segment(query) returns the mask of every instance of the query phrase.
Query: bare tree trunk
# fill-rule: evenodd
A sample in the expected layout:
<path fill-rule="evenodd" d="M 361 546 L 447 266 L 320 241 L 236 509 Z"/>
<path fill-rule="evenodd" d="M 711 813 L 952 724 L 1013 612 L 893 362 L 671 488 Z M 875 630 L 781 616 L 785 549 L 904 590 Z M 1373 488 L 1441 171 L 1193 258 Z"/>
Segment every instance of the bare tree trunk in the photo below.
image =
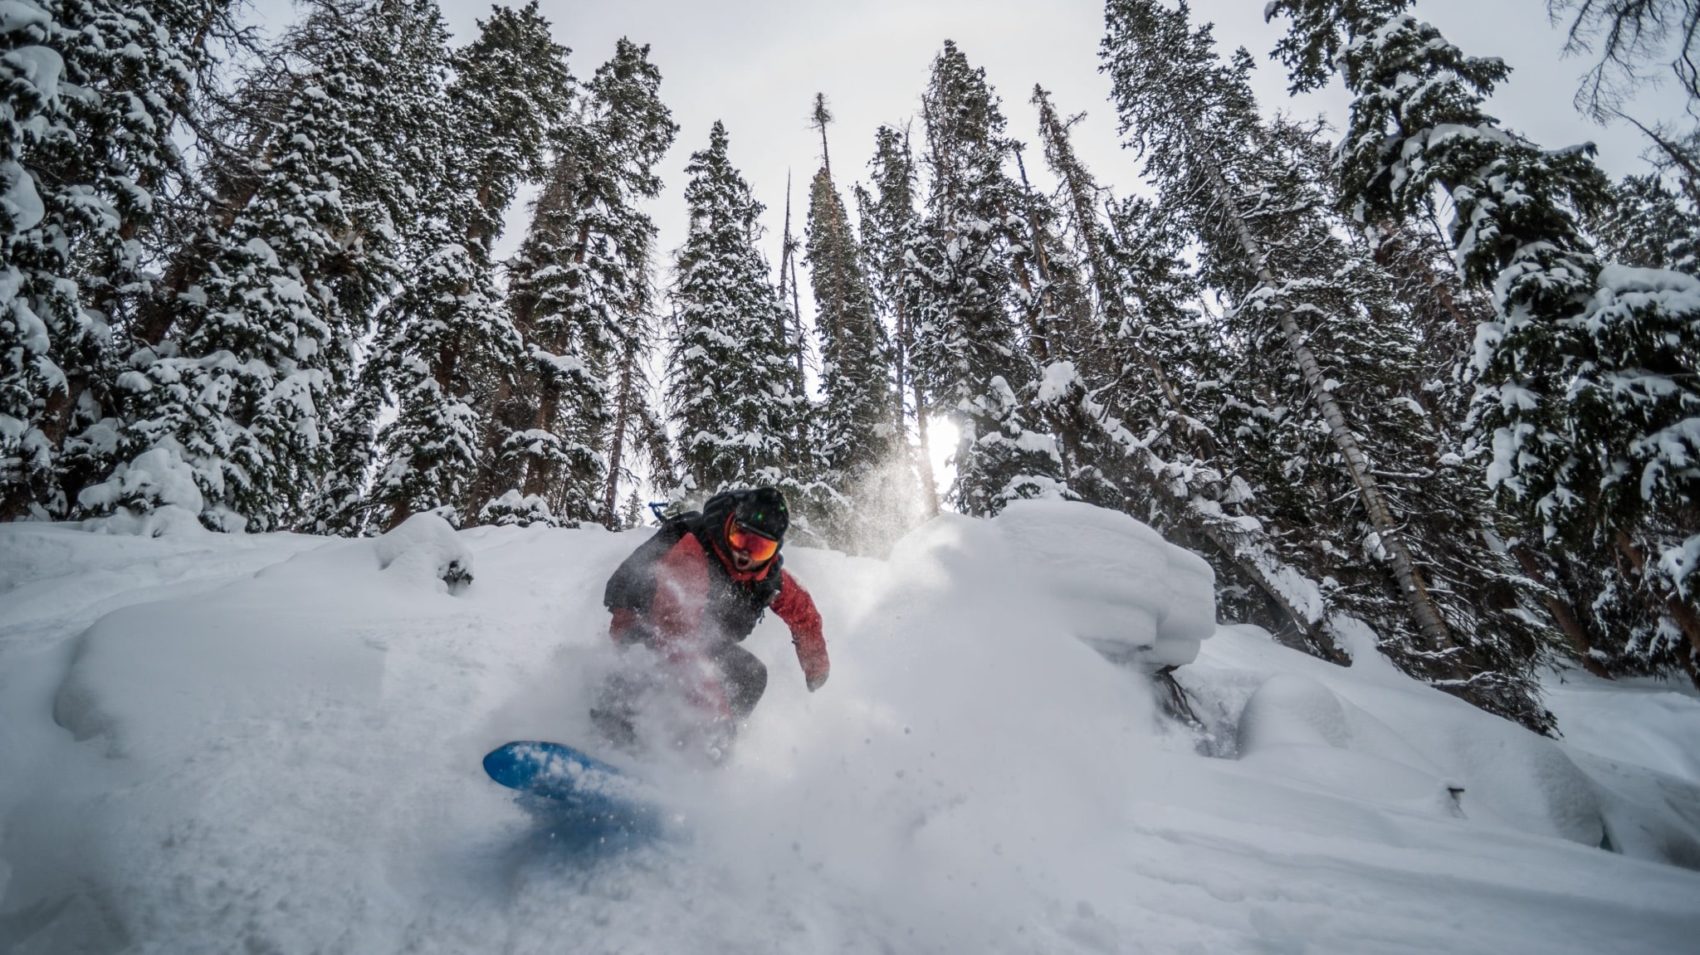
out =
<path fill-rule="evenodd" d="M 635 366 L 637 359 L 637 344 L 635 339 L 627 342 L 622 358 L 614 422 L 611 430 L 607 482 L 604 498 L 604 525 L 611 530 L 617 529 L 617 494 L 623 461 L 625 436 L 628 428 L 634 391 Z"/>
<path fill-rule="evenodd" d="M 788 169 L 787 178 L 786 201 L 782 240 L 782 255 L 780 273 L 780 298 L 783 305 L 787 282 L 790 288 L 792 303 L 791 316 L 794 329 L 786 326 L 782 318 L 780 328 L 781 340 L 793 339 L 799 387 L 805 380 L 804 338 L 800 310 L 800 299 L 795 264 L 797 244 L 791 229 L 791 177 Z"/>
<path fill-rule="evenodd" d="M 1283 311 L 1280 318 L 1283 335 L 1319 410 L 1328 426 L 1331 439 L 1340 452 L 1391 566 L 1412 615 L 1432 648 L 1453 647 L 1452 638 L 1405 543 L 1403 530 L 1393 516 L 1377 483 L 1370 473 L 1368 461 L 1346 421 L 1344 413 L 1335 399 L 1317 360 L 1290 311 Z"/>
<path fill-rule="evenodd" d="M 915 387 L 916 418 L 919 449 L 919 465 L 928 517 L 936 516 L 940 513 L 941 505 L 939 492 L 931 461 L 929 433 L 925 407 L 918 383 Z"/>

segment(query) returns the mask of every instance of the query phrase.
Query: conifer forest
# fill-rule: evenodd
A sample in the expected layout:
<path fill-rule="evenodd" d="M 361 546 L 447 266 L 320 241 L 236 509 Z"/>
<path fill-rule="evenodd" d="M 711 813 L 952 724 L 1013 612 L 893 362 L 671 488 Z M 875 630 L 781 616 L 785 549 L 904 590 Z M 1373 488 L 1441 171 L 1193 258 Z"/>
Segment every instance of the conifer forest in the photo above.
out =
<path fill-rule="evenodd" d="M 1493 50 L 1459 49 L 1409 0 L 1273 0 L 1232 14 L 1268 17 L 1286 31 L 1275 53 L 1224 48 L 1208 20 L 1223 4 L 1107 0 L 1098 54 L 1108 102 L 1063 103 L 1043 86 L 1005 87 L 942 36 L 911 115 L 865 131 L 833 124 L 832 92 L 773 88 L 818 130 L 818 155 L 796 157 L 800 202 L 758 194 L 731 158 L 739 131 L 717 122 L 691 150 L 684 181 L 661 181 L 661 160 L 683 134 L 667 104 L 666 66 L 635 36 L 599 65 L 571 56 L 537 4 L 490 7 L 473 36 L 452 39 L 434 0 L 300 0 L 286 29 L 257 33 L 231 0 L 0 0 L 0 520 L 75 521 L 181 511 L 214 531 L 375 535 L 428 511 L 456 525 L 636 526 L 650 522 L 649 501 L 695 504 L 719 488 L 765 483 L 787 492 L 803 542 L 871 556 L 941 509 L 988 517 L 1018 498 L 1072 499 L 1133 515 L 1214 566 L 1220 618 L 1261 624 L 1285 644 L 1338 663 L 1366 635 L 1402 671 L 1536 731 L 1552 731 L 1535 671 L 1562 658 L 1600 674 L 1700 678 L 1700 144 L 1696 0 L 1550 0 L 1550 15 L 1593 66 L 1580 90 L 1554 89 L 1555 107 L 1611 115 L 1626 90 L 1655 76 L 1682 89 L 1690 110 L 1640 125 L 1645 169 L 1614 181 L 1585 147 L 1531 141 L 1486 104 L 1508 72 Z M 1078 109 L 1112 115 L 1144 189 L 1117 195 L 1072 142 Z M 1342 83 L 1352 99 L 1347 124 L 1331 129 L 1252 94 L 1253 66 L 1284 71 L 1294 92 Z M 655 209 L 685 207 L 689 229 L 675 249 L 658 242 Z M 930 465 L 940 420 L 953 424 L 953 477 Z M 758 216 L 784 204 L 781 255 L 768 257 Z M 1038 110 L 1036 128 L 1015 128 L 1003 104 L 1018 97 Z M 524 231 L 510 255 L 497 242 L 516 208 Z"/>

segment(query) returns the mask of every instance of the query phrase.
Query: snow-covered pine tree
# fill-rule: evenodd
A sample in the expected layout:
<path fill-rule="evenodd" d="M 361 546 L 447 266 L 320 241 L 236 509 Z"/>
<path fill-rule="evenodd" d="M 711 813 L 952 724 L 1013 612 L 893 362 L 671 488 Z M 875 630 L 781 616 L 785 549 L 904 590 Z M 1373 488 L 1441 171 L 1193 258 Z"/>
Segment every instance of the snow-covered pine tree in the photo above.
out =
<path fill-rule="evenodd" d="M 1534 650 L 1519 632 L 1475 628 L 1469 610 L 1444 586 L 1434 587 L 1443 508 L 1424 509 L 1426 498 L 1398 494 L 1388 480 L 1405 440 L 1399 383 L 1412 377 L 1413 344 L 1384 274 L 1344 244 L 1328 214 L 1329 198 L 1313 171 L 1315 129 L 1260 119 L 1248 81 L 1251 59 L 1242 49 L 1226 64 L 1217 58 L 1210 27 L 1192 28 L 1185 5 L 1174 11 L 1156 0 L 1111 0 L 1103 52 L 1128 144 L 1145 154 L 1147 172 L 1200 240 L 1204 278 L 1232 303 L 1230 328 L 1241 364 L 1230 392 L 1236 401 L 1238 474 L 1254 488 L 1260 512 L 1287 528 L 1311 528 L 1305 539 L 1339 584 L 1331 596 L 1374 628 L 1381 650 L 1403 669 L 1478 705 L 1542 730 L 1552 719 L 1536 702 L 1531 677 Z"/>
<path fill-rule="evenodd" d="M 453 54 L 454 77 L 433 136 L 433 180 L 417 246 L 419 259 L 401 293 L 386 307 L 383 349 L 376 359 L 389 371 L 398 415 L 380 436 L 381 464 L 368 504 L 382 527 L 393 527 L 415 513 L 432 510 L 459 524 L 477 518 L 468 499 L 476 477 L 489 463 L 480 452 L 492 424 L 490 401 L 523 360 L 523 348 L 498 290 L 492 248 L 504 211 L 521 184 L 541 177 L 548 143 L 566 121 L 572 90 L 565 49 L 553 41 L 534 1 L 518 11 L 498 6 L 480 26 L 479 37 Z"/>
<path fill-rule="evenodd" d="M 1660 176 L 1653 174 L 1628 175 L 1613 186 L 1608 201 L 1599 208 L 1589 223 L 1590 230 L 1597 236 L 1600 254 L 1607 259 L 1638 268 L 1667 269 L 1700 276 L 1700 210 L 1691 198 L 1667 186 Z"/>
<path fill-rule="evenodd" d="M 823 468 L 820 481 L 831 496 L 820 531 L 835 546 L 861 551 L 882 549 L 889 541 L 886 532 L 902 523 L 902 516 L 889 513 L 900 504 L 901 483 L 895 481 L 892 465 L 896 445 L 895 406 L 888 338 L 877 317 L 866 262 L 833 179 L 824 132 L 829 119 L 823 96 L 817 96 L 814 115 L 822 136 L 822 166 L 812 180 L 806 230 L 805 258 L 809 268 L 820 345 L 822 402 L 814 419 Z"/>
<path fill-rule="evenodd" d="M 484 517 L 492 521 L 575 525 L 582 521 L 612 522 L 634 395 L 643 384 L 641 366 L 651 345 L 652 282 L 650 273 L 655 227 L 640 205 L 660 193 L 654 168 L 678 132 L 659 96 L 660 73 L 648 58 L 648 48 L 621 38 L 612 57 L 588 82 L 580 115 L 561 135 L 545 189 L 536 204 L 527 238 L 510 267 L 510 305 L 530 358 L 497 420 L 507 423 L 494 473 L 506 479 Z"/>
<path fill-rule="evenodd" d="M 684 497 L 685 473 L 668 430 L 666 416 L 647 399 L 647 389 L 640 393 L 640 400 L 635 403 L 630 434 L 635 459 L 642 461 L 647 467 L 650 488 L 666 500 L 678 500 Z"/>
<path fill-rule="evenodd" d="M 63 384 L 64 373 L 51 358 L 53 336 L 29 288 L 57 277 L 51 265 L 30 263 L 28 250 L 43 245 L 36 235 L 47 215 L 39 184 L 26 164 L 30 150 L 43 138 L 69 134 L 60 86 L 64 59 L 53 47 L 60 29 L 49 9 L 40 3 L 20 4 L 0 26 L 0 150 L 0 519 L 13 519 L 29 513 L 39 499 L 51 497 L 56 480 L 53 447 L 42 428 L 45 411 L 44 397 Z"/>
<path fill-rule="evenodd" d="M 920 235 L 920 221 L 916 206 L 916 173 L 907 133 L 882 125 L 876 130 L 874 155 L 870 161 L 872 192 L 858 185 L 856 192 L 862 246 L 876 311 L 890 334 L 895 397 L 892 418 L 898 443 L 909 459 L 907 469 L 919 474 L 922 506 L 926 515 L 938 514 L 940 503 L 936 477 L 932 471 L 924 396 L 912 368 L 914 324 L 918 308 L 918 275 L 909 258 Z M 918 447 L 910 448 L 907 434 L 912 414 Z"/>
<path fill-rule="evenodd" d="M 1482 457 L 1459 454 L 1467 439 L 1462 430 L 1475 380 L 1470 368 L 1476 324 L 1492 317 L 1492 302 L 1483 288 L 1465 283 L 1451 263 L 1450 247 L 1436 222 L 1426 218 L 1420 222 L 1385 222 L 1371 228 L 1348 222 L 1346 227 L 1392 282 L 1392 294 L 1416 339 L 1414 375 L 1400 390 L 1410 419 L 1413 438 L 1402 450 L 1417 453 L 1406 475 L 1446 475 L 1443 481 L 1389 475 L 1390 486 L 1397 488 L 1404 479 L 1421 482 L 1411 490 L 1429 501 L 1425 509 L 1458 516 L 1473 515 L 1479 530 L 1460 520 L 1455 536 L 1437 539 L 1459 564 L 1475 568 L 1468 574 L 1455 574 L 1454 589 L 1475 593 L 1472 603 L 1488 616 L 1516 615 L 1500 624 L 1513 629 L 1545 612 L 1573 652 L 1598 672 L 1599 664 L 1587 656 L 1598 641 L 1600 622 L 1571 582 L 1591 575 L 1587 568 L 1562 551 L 1543 552 L 1517 535 L 1514 524 L 1488 495 Z M 1472 557 L 1468 552 L 1484 547 L 1491 553 Z M 1319 174 L 1328 160 L 1316 157 Z"/>
<path fill-rule="evenodd" d="M 1012 242 L 1026 227 L 1021 216 L 1022 194 L 1005 167 L 1013 152 L 999 103 L 982 70 L 973 67 L 954 43 L 948 40 L 934 61 L 923 103 L 930 174 L 925 215 L 909 254 L 915 298 L 911 363 L 925 406 L 949 413 L 959 427 L 954 496 L 961 509 L 973 515 L 992 515 L 1014 499 L 1068 495 L 1054 438 L 1044 430 L 1030 404 L 1039 377 L 1012 313 Z"/>
<path fill-rule="evenodd" d="M 628 530 L 640 528 L 646 523 L 648 512 L 642 497 L 637 490 L 633 489 L 629 492 L 624 505 L 610 529 L 617 530 Z"/>
<path fill-rule="evenodd" d="M 652 390 L 645 359 L 655 346 L 656 333 L 653 317 L 645 313 L 641 326 L 635 324 L 628 327 L 626 340 L 616 363 L 613 390 L 614 401 L 607 453 L 608 472 L 602 501 L 611 522 L 620 486 L 637 486 L 639 480 L 632 463 L 644 456 L 645 443 L 642 427 L 654 415 L 648 415 L 646 395 Z M 665 444 L 666 436 L 663 428 L 659 438 Z M 668 483 L 657 479 L 652 482 L 656 486 Z"/>
<path fill-rule="evenodd" d="M 354 372 L 356 343 L 398 270 L 397 222 L 412 220 L 419 183 L 409 180 L 425 120 L 438 106 L 445 37 L 434 3 L 397 0 L 355 3 L 320 0 L 286 36 L 278 52 L 250 76 L 248 102 L 265 108 L 240 118 L 244 187 L 220 198 L 237 204 L 213 212 L 221 229 L 208 229 L 208 245 L 194 258 L 193 282 L 165 284 L 170 306 L 139 322 L 141 340 L 160 345 L 137 352 L 123 382 L 135 409 L 126 434 L 127 459 L 109 480 L 81 495 L 88 507 L 144 507 L 186 495 L 174 490 L 192 479 L 206 525 L 227 530 L 275 528 L 303 521 L 305 503 L 330 462 L 332 410 L 345 397 Z"/>
<path fill-rule="evenodd" d="M 1244 481 L 1232 481 L 1217 460 L 1217 442 L 1200 410 L 1214 404 L 1215 393 L 1207 383 L 1217 375 L 1206 339 L 1209 326 L 1193 305 L 1201 291 L 1184 266 L 1185 242 L 1169 218 L 1145 200 L 1115 201 L 1100 187 L 1072 148 L 1068 121 L 1059 116 L 1047 92 L 1036 86 L 1033 100 L 1039 111 L 1041 143 L 1058 186 L 1061 232 L 1078 261 L 1094 320 L 1089 329 L 1078 329 L 1061 343 L 1079 373 L 1053 400 L 1068 408 L 1081 441 L 1091 447 L 1081 464 L 1094 472 L 1092 481 L 1083 479 L 1078 466 L 1070 481 L 1089 501 L 1128 511 L 1208 556 L 1217 569 L 1220 601 L 1239 618 L 1263 623 L 1280 638 L 1328 659 L 1342 659 L 1325 621 L 1326 606 L 1319 587 L 1279 555 Z"/>
<path fill-rule="evenodd" d="M 795 463 L 805 455 L 797 445 L 807 401 L 797 381 L 785 332 L 786 314 L 769 279 L 769 266 L 757 247 L 761 206 L 730 159 L 727 129 L 717 120 L 711 129 L 708 145 L 689 158 L 685 196 L 689 213 L 689 231 L 677 255 L 671 297 L 675 307 L 675 333 L 668 366 L 667 392 L 673 425 L 678 435 L 684 495 L 703 496 L 728 487 L 762 484 L 782 487 L 795 494 L 802 487 Z"/>
<path fill-rule="evenodd" d="M 1031 187 L 1019 144 L 1016 148 L 1025 229 L 1014 236 L 1012 266 L 1017 282 L 1015 301 L 1026 328 L 1026 344 L 1040 376 L 1030 404 L 1038 419 L 1056 439 L 1062 477 L 1071 495 L 1109 507 L 1120 507 L 1124 499 L 1122 491 L 1101 466 L 1106 458 L 1121 458 L 1122 450 L 1101 425 L 1104 409 L 1089 392 L 1117 378 L 1111 370 L 1115 359 L 1094 301 L 1088 269 L 1070 231 L 1070 223 L 1051 196 L 1040 194 Z"/>
<path fill-rule="evenodd" d="M 1690 579 L 1700 556 L 1700 382 L 1691 373 L 1700 357 L 1700 280 L 1677 272 L 1633 268 L 1599 258 L 1578 223 L 1607 198 L 1608 186 L 1584 148 L 1550 152 L 1504 130 L 1483 108 L 1485 98 L 1509 71 L 1501 60 L 1468 58 L 1433 27 L 1405 13 L 1409 0 L 1275 0 L 1266 12 L 1293 19 L 1279 49 L 1298 89 L 1319 86 L 1338 68 L 1355 99 L 1338 159 L 1343 194 L 1360 221 L 1401 219 L 1428 212 L 1436 188 L 1448 194 L 1455 213 L 1450 234 L 1465 275 L 1493 290 L 1494 317 L 1479 327 L 1476 367 L 1481 383 L 1473 409 L 1474 437 L 1491 459 L 1487 477 L 1534 537 L 1619 568 L 1618 599 L 1635 593 L 1664 624 L 1639 647 L 1646 660 L 1681 658 L 1700 679 L 1700 601 Z M 1676 633 L 1687 637 L 1686 652 L 1676 653 Z"/>
<path fill-rule="evenodd" d="M 140 4 L 106 0 L 17 3 L 0 24 L 0 91 L 0 287 L 0 517 L 72 515 L 81 489 L 113 468 L 119 422 L 113 417 L 112 396 L 126 350 L 127 329 L 148 282 L 143 258 L 159 254 L 157 223 L 171 193 L 181 190 L 188 173 L 173 136 L 203 78 L 211 34 L 229 35 L 228 3 L 221 0 L 153 0 Z"/>
<path fill-rule="evenodd" d="M 374 477 L 373 470 L 378 449 L 379 423 L 393 400 L 388 386 L 396 376 L 391 360 L 397 357 L 392 347 L 395 328 L 387 326 L 372 348 L 365 350 L 362 364 L 353 385 L 338 408 L 332 425 L 328 467 L 320 477 L 307 515 L 300 525 L 304 532 L 352 536 L 375 530 L 375 505 L 368 493 Z"/>

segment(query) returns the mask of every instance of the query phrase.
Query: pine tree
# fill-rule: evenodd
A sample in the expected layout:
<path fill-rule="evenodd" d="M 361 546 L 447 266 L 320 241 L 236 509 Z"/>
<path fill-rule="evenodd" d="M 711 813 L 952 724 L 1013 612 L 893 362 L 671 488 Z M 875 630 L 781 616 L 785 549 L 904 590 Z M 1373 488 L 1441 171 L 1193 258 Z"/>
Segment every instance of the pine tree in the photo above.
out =
<path fill-rule="evenodd" d="M 628 495 L 626 502 L 615 523 L 610 529 L 621 530 L 629 530 L 642 527 L 645 521 L 647 510 L 640 494 L 634 489 Z"/>
<path fill-rule="evenodd" d="M 875 528 L 888 529 L 902 519 L 890 513 L 901 485 L 892 485 L 889 467 L 895 447 L 894 406 L 886 335 L 875 314 L 873 295 L 863 255 L 833 180 L 824 131 L 830 118 L 823 97 L 817 96 L 814 116 L 822 134 L 822 166 L 811 183 L 806 250 L 821 346 L 821 385 L 824 397 L 815 421 L 824 468 L 822 479 L 837 504 L 826 513 L 826 537 L 843 547 L 878 549 L 889 535 L 864 535 Z"/>
<path fill-rule="evenodd" d="M 248 156 L 251 185 L 214 243 L 194 284 L 173 295 L 178 309 L 165 334 L 144 317 L 141 340 L 161 344 L 137 356 L 138 372 L 129 376 L 136 413 L 126 435 L 133 459 L 91 495 L 100 506 L 148 506 L 149 489 L 170 485 L 156 468 L 192 478 L 201 496 L 203 523 L 227 530 L 275 528 L 300 521 L 314 484 L 328 467 L 332 410 L 346 395 L 355 367 L 354 346 L 398 269 L 396 223 L 411 218 L 417 186 L 406 174 L 417 162 L 410 148 L 434 108 L 442 65 L 443 29 L 430 3 L 323 4 L 316 6 L 285 39 L 280 62 L 255 73 L 253 101 L 270 103 L 268 112 L 251 116 L 252 143 L 266 145 Z"/>
<path fill-rule="evenodd" d="M 1060 476 L 1062 465 L 1053 437 L 1043 431 L 1029 403 L 1039 377 L 1010 312 L 1013 285 L 1011 244 L 1022 228 L 1020 191 L 1004 168 L 1012 152 L 999 103 L 980 69 L 972 68 L 956 45 L 948 40 L 935 62 L 923 101 L 931 173 L 926 215 L 909 253 L 916 295 L 911 360 L 926 406 L 950 412 L 959 427 L 955 497 L 965 513 L 993 515 L 1012 499 L 1068 495 Z"/>
<path fill-rule="evenodd" d="M 883 125 L 876 132 L 876 149 L 870 162 L 872 193 L 858 185 L 856 193 L 861 237 L 875 309 L 890 332 L 895 395 L 893 411 L 896 440 L 909 456 L 907 470 L 918 473 L 925 514 L 937 514 L 941 502 L 931 464 L 927 424 L 928 412 L 921 387 L 913 371 L 914 324 L 919 310 L 919 275 L 909 258 L 921 237 L 919 216 L 916 209 L 916 174 L 907 134 Z M 908 448 L 908 414 L 913 413 L 918 449 Z"/>
<path fill-rule="evenodd" d="M 1600 254 L 1607 259 L 1638 268 L 1669 269 L 1691 275 L 1700 275 L 1700 210 L 1691 199 L 1666 186 L 1659 176 L 1651 174 L 1629 175 L 1613 186 L 1609 199 L 1593 216 L 1590 228 L 1598 238 Z"/>
<path fill-rule="evenodd" d="M 631 463 L 645 455 L 644 425 L 656 417 L 648 409 L 644 398 L 652 388 L 643 360 L 654 347 L 656 337 L 653 319 L 646 314 L 641 325 L 628 326 L 628 335 L 618 362 L 615 376 L 613 417 L 608 446 L 608 478 L 603 500 L 608 514 L 612 516 L 619 488 L 623 485 L 636 485 L 637 477 Z M 662 455 L 662 472 L 671 475 L 670 456 Z M 652 483 L 672 487 L 671 479 L 656 478 Z M 663 426 L 658 437 L 665 447 L 666 436 Z"/>
<path fill-rule="evenodd" d="M 1700 554 L 1700 433 L 1692 426 L 1700 409 L 1700 385 L 1690 373 L 1700 357 L 1700 281 L 1681 273 L 1631 268 L 1599 258 L 1578 223 L 1607 198 L 1607 183 L 1584 150 L 1549 152 L 1507 132 L 1483 110 L 1484 99 L 1509 72 L 1501 61 L 1467 57 L 1431 26 L 1405 14 L 1406 0 L 1277 0 L 1268 11 L 1293 18 L 1280 50 L 1299 89 L 1324 83 L 1336 62 L 1354 98 L 1349 129 L 1338 159 L 1343 193 L 1360 220 L 1401 219 L 1427 212 L 1433 189 L 1445 190 L 1455 211 L 1450 236 L 1465 276 L 1493 289 L 1494 316 L 1477 332 L 1479 388 L 1473 411 L 1474 440 L 1492 456 L 1487 473 L 1504 504 L 1517 513 L 1530 536 L 1619 568 L 1618 600 L 1633 592 L 1690 642 L 1684 658 L 1694 673 L 1700 648 L 1700 611 L 1689 579 Z M 1671 652 L 1670 640 L 1648 643 L 1649 660 Z"/>
<path fill-rule="evenodd" d="M 647 60 L 648 49 L 624 39 L 587 85 L 585 109 L 561 140 L 547 186 L 536 206 L 530 231 L 512 267 L 511 302 L 516 324 L 524 336 L 531 359 L 512 400 L 523 413 L 505 433 L 498 473 L 509 477 L 506 493 L 493 507 L 490 519 L 561 524 L 614 520 L 614 499 L 639 363 L 648 349 L 651 284 L 649 270 L 655 227 L 639 205 L 659 194 L 660 182 L 652 170 L 672 143 L 677 128 L 659 97 L 660 72 Z"/>
<path fill-rule="evenodd" d="M 684 489 L 687 479 L 673 440 L 668 431 L 666 416 L 647 400 L 640 400 L 635 406 L 631 435 L 635 456 L 646 464 L 649 477 L 649 487 L 670 501 L 682 500 L 686 493 Z"/>
<path fill-rule="evenodd" d="M 1229 331 L 1243 345 L 1235 388 L 1239 473 L 1256 493 L 1260 512 L 1291 528 L 1316 525 L 1307 536 L 1338 583 L 1331 598 L 1376 629 L 1381 648 L 1403 669 L 1491 710 L 1544 730 L 1552 718 L 1535 702 L 1530 670 L 1535 649 L 1520 631 L 1475 629 L 1468 607 L 1450 598 L 1450 587 L 1435 586 L 1448 509 L 1403 494 L 1388 474 L 1414 473 L 1395 463 L 1410 421 L 1401 419 L 1401 382 L 1414 377 L 1412 340 L 1384 273 L 1340 241 L 1316 167 L 1315 130 L 1288 122 L 1263 123 L 1249 89 L 1250 57 L 1241 49 L 1226 65 L 1216 58 L 1210 28 L 1191 28 L 1185 4 L 1175 12 L 1152 0 L 1116 0 L 1109 5 L 1104 54 L 1128 142 L 1145 153 L 1147 170 L 1200 239 L 1204 278 L 1234 301 Z M 1356 502 L 1342 520 L 1329 521 L 1342 499 Z"/>
<path fill-rule="evenodd" d="M 381 466 L 368 503 L 383 527 L 394 527 L 416 512 L 433 510 L 457 523 L 477 517 L 469 498 L 473 479 L 487 463 L 481 455 L 492 397 L 522 359 L 523 349 L 499 294 L 491 251 L 503 213 L 519 186 L 541 176 L 547 142 L 565 121 L 572 90 L 565 49 L 554 43 L 534 1 L 518 11 L 498 7 L 480 26 L 479 37 L 453 55 L 454 80 L 447 90 L 448 108 L 433 131 L 438 152 L 428 217 L 418 245 L 420 258 L 402 292 L 385 312 L 386 335 L 378 360 L 389 372 L 398 415 L 380 436 Z"/>
<path fill-rule="evenodd" d="M 1051 199 L 1030 187 L 1020 144 L 1014 145 L 1021 195 L 1019 212 L 1023 225 L 1012 236 L 1012 272 L 1016 281 L 1014 304 L 1025 328 L 1027 349 L 1038 376 L 1029 404 L 1044 430 L 1055 436 L 1061 478 L 1070 496 L 1102 501 L 1119 495 L 1105 479 L 1096 463 L 1102 455 L 1095 426 L 1080 406 L 1087 380 L 1106 380 L 1101 330 L 1097 325 L 1084 265 L 1063 233 L 1064 219 Z"/>
<path fill-rule="evenodd" d="M 80 24 L 63 22 L 49 5 L 32 3 L 15 8 L 0 27 L 0 124 L 0 518 L 11 519 L 34 512 L 45 516 L 56 509 L 58 450 L 46 429 L 49 395 L 69 392 L 66 373 L 54 356 L 56 339 L 76 335 L 81 316 L 76 303 L 53 293 L 62 287 L 70 266 L 55 240 L 65 229 L 49 215 L 50 181 L 36 156 L 42 151 L 77 147 L 69 99 L 61 89 L 67 63 L 55 47 L 64 48 Z"/>
<path fill-rule="evenodd" d="M 768 266 L 755 244 L 761 207 L 729 158 L 727 130 L 716 120 L 707 147 L 690 156 L 685 194 L 690 220 L 689 231 L 676 259 L 673 289 L 676 329 L 668 369 L 667 391 L 673 424 L 678 433 L 685 494 L 706 495 L 727 487 L 763 484 L 797 489 L 799 485 L 792 463 L 802 455 L 796 444 L 807 400 L 801 395 L 784 330 L 786 312 L 769 280 Z"/>
<path fill-rule="evenodd" d="M 1467 576 L 1455 573 L 1449 589 L 1467 596 L 1485 617 L 1496 619 L 1495 629 L 1517 630 L 1544 613 L 1564 636 L 1572 652 L 1596 673 L 1604 670 L 1590 655 L 1598 642 L 1599 620 L 1572 582 L 1590 574 L 1572 557 L 1561 552 L 1542 552 L 1518 535 L 1513 521 L 1490 499 L 1482 457 L 1459 454 L 1467 439 L 1462 427 L 1475 381 L 1470 368 L 1476 324 L 1491 319 L 1493 303 L 1481 288 L 1464 283 L 1450 260 L 1451 249 L 1435 222 L 1388 222 L 1369 228 L 1347 226 L 1393 284 L 1391 289 L 1416 340 L 1414 374 L 1401 390 L 1404 408 L 1412 413 L 1413 440 L 1403 450 L 1420 452 L 1408 475 L 1444 474 L 1448 478 L 1438 485 L 1419 476 L 1427 510 L 1461 516 L 1454 535 L 1444 542 L 1461 551 L 1486 545 L 1500 558 L 1461 557 L 1460 563 L 1474 568 Z"/>
<path fill-rule="evenodd" d="M 173 137 L 203 81 L 210 35 L 229 35 L 228 4 L 217 0 L 163 0 L 122 4 L 98 0 L 19 4 L 0 29 L 0 84 L 5 104 L 0 115 L 0 283 L 0 517 L 74 515 L 80 491 L 114 467 L 117 450 L 116 390 L 127 350 L 127 328 L 149 281 L 143 260 L 158 253 L 159 222 L 172 192 L 182 189 L 188 169 Z"/>

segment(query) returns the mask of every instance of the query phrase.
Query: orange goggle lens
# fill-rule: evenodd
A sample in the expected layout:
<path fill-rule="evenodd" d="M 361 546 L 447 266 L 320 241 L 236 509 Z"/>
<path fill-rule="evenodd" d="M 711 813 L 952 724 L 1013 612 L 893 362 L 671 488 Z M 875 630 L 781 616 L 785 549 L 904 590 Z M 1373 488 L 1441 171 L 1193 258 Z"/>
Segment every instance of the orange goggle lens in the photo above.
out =
<path fill-rule="evenodd" d="M 762 563 L 772 558 L 779 548 L 779 542 L 743 529 L 735 523 L 729 523 L 726 534 L 729 545 L 734 549 L 748 554 L 753 562 Z"/>

